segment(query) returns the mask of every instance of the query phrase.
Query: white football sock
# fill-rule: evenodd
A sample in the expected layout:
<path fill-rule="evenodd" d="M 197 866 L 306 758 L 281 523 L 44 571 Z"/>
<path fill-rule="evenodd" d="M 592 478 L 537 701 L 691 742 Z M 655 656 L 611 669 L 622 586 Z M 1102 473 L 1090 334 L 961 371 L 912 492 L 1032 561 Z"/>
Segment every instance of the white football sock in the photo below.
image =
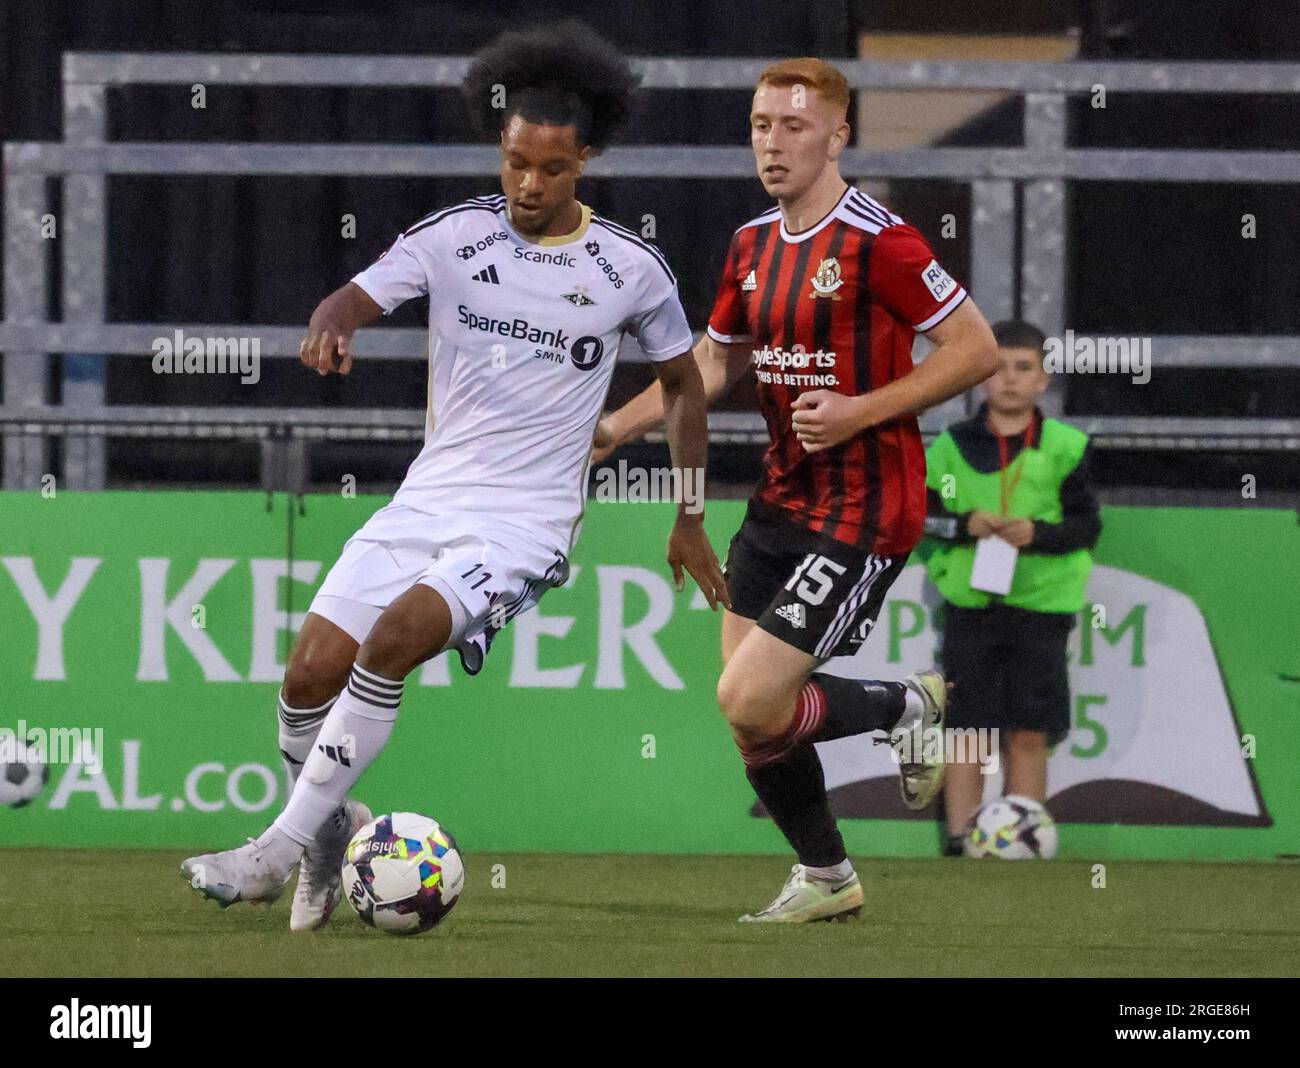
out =
<path fill-rule="evenodd" d="M 299 863 L 304 852 L 304 845 L 290 838 L 273 823 L 254 843 L 267 867 L 282 876 L 289 874 L 295 865 Z"/>
<path fill-rule="evenodd" d="M 304 845 L 293 839 L 273 823 L 254 843 L 260 849 L 267 864 L 273 869 L 281 873 L 288 873 L 303 857 L 305 850 Z M 341 832 L 348 823 L 348 812 L 346 807 L 338 807 L 319 827 L 317 833 L 329 827 L 336 832 Z M 310 849 L 312 844 L 308 844 L 305 849 Z"/>
<path fill-rule="evenodd" d="M 854 869 L 848 858 L 835 865 L 823 867 L 804 866 L 805 875 L 808 879 L 829 882 L 836 885 L 842 883 L 853 875 Z"/>
<path fill-rule="evenodd" d="M 287 704 L 281 691 L 278 701 L 279 747 L 291 786 L 297 782 L 302 767 L 313 748 L 316 737 L 330 709 L 337 698 L 333 698 L 317 708 L 303 709 L 292 708 Z"/>
<path fill-rule="evenodd" d="M 899 722 L 919 720 L 924 710 L 924 705 L 921 695 L 908 686 L 905 690 L 905 708 Z"/>
<path fill-rule="evenodd" d="M 314 747 L 307 757 L 288 803 L 274 822 L 268 834 L 276 830 L 302 847 L 310 843 L 321 825 L 344 801 L 349 790 L 382 751 L 393 729 L 403 688 L 403 682 L 383 678 L 355 664 L 347 685 L 334 703 L 316 737 Z"/>

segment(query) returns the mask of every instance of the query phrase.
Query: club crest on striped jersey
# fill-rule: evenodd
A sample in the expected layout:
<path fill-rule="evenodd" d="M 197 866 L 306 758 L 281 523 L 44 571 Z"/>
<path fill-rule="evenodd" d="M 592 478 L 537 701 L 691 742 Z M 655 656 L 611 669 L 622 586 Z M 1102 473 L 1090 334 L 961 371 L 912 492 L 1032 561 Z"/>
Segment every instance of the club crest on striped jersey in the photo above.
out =
<path fill-rule="evenodd" d="M 813 292 L 809 295 L 814 299 L 819 298 L 840 299 L 835 293 L 844 283 L 838 258 L 830 257 L 821 260 L 811 281 Z"/>

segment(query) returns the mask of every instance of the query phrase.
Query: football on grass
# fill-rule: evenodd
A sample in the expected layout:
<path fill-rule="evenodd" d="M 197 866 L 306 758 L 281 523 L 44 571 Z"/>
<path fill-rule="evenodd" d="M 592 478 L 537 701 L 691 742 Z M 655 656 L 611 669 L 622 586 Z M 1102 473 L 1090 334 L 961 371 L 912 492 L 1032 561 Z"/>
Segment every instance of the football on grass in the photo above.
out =
<path fill-rule="evenodd" d="M 1057 848 L 1057 830 L 1054 820 L 1041 803 L 1023 796 L 1009 795 L 984 803 L 973 818 L 964 845 L 965 855 L 972 857 L 993 857 L 1006 860 L 1049 859 L 1055 855 Z"/>
<path fill-rule="evenodd" d="M 464 881 L 464 865 L 452 835 L 434 819 L 411 813 L 395 813 L 377 818 L 357 832 L 347 847 L 342 870 L 342 886 L 347 899 L 365 923 L 392 934 L 416 934 L 432 928 L 448 914 L 460 896 Z"/>

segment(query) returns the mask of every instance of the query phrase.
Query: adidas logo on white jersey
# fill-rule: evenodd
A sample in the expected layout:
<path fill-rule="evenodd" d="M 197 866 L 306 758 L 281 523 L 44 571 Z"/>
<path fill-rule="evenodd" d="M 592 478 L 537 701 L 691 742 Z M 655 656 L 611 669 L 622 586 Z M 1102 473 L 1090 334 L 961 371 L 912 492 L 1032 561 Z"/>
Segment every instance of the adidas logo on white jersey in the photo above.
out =
<path fill-rule="evenodd" d="M 777 608 L 775 614 L 786 620 L 796 629 L 803 629 L 806 624 L 806 611 L 803 604 L 793 603 Z"/>
<path fill-rule="evenodd" d="M 751 270 L 742 283 L 742 291 L 748 292 L 753 291 L 758 287 L 754 270 Z"/>
<path fill-rule="evenodd" d="M 500 284 L 498 274 L 495 265 L 489 265 L 488 267 L 471 276 L 473 280 L 494 284 Z"/>

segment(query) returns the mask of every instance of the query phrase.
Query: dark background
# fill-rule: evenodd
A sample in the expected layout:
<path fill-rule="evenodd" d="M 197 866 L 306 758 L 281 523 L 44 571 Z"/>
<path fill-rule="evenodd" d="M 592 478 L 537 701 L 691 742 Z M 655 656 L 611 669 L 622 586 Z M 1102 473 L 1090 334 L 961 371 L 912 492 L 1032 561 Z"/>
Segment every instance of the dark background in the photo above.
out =
<path fill-rule="evenodd" d="M 853 56 L 861 31 L 1078 32 L 1083 56 L 1099 58 L 1283 60 L 1300 59 L 1300 21 L 1277 3 L 1053 2 L 849 2 L 545 3 L 328 0 L 62 0 L 0 0 L 0 140 L 61 139 L 60 56 L 66 50 L 321 52 L 443 54 L 471 53 L 501 30 L 559 16 L 582 16 L 631 55 Z M 316 302 L 383 251 L 397 231 L 437 206 L 496 189 L 496 180 L 116 177 L 110 185 L 110 320 L 304 324 Z M 1071 190 L 1068 325 L 1081 332 L 1121 334 L 1300 334 L 1300 276 L 1295 269 L 1300 202 L 1296 187 L 1075 183 Z M 207 109 L 192 109 L 187 86 L 121 88 L 110 93 L 110 140 L 462 142 L 473 138 L 455 91 L 208 87 Z M 587 180 L 580 194 L 599 211 L 636 226 L 647 211 L 657 219 L 657 239 L 679 276 L 684 304 L 695 328 L 703 327 L 730 231 L 769 203 L 756 180 Z M 1077 146 L 1297 149 L 1300 121 L 1296 98 L 1109 95 L 1105 111 L 1074 102 L 1069 141 Z M 259 390 L 150 374 L 146 360 L 111 358 L 107 393 L 112 403 L 416 406 L 423 404 L 425 368 L 413 362 L 386 361 L 372 374 L 318 380 L 287 361 L 267 361 Z M 1296 371 L 1169 371 L 1138 391 L 1102 375 L 1068 381 L 1066 414 L 1300 416 L 1300 388 Z M 749 92 L 646 93 L 622 143 L 745 143 Z M 946 212 L 969 217 L 965 188 L 944 182 L 894 182 L 891 205 L 923 229 L 955 276 L 969 277 L 966 241 L 941 240 L 937 221 Z M 956 145 L 1019 143 L 1019 101 L 986 113 L 944 141 Z M 114 478 L 163 476 L 168 460 L 140 443 L 114 448 Z M 1157 483 L 1207 478 L 1205 465 L 1156 456 L 1148 469 Z M 648 368 L 622 367 L 610 399 L 615 404 L 648 380 Z M 422 325 L 426 310 L 414 301 L 393 316 L 402 325 Z M 1240 239 L 1241 215 L 1257 216 L 1258 238 Z M 340 216 L 356 215 L 357 237 L 340 237 Z M 742 479 L 753 450 L 735 459 Z M 1102 477 L 1123 480 L 1124 463 Z"/>

